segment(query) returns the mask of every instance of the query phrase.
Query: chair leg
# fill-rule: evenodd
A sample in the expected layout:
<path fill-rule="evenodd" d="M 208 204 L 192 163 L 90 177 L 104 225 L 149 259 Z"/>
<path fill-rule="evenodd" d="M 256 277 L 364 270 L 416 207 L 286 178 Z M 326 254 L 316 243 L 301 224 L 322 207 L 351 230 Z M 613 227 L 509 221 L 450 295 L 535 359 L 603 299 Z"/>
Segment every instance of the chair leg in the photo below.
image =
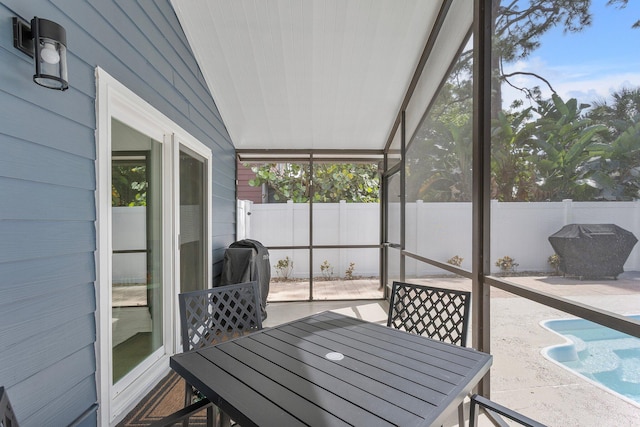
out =
<path fill-rule="evenodd" d="M 207 427 L 214 427 L 215 421 L 215 414 L 218 410 L 215 406 L 211 406 L 207 408 L 207 421 L 206 423 Z"/>
<path fill-rule="evenodd" d="M 469 427 L 474 427 L 477 425 L 478 417 L 478 413 L 476 413 L 476 406 L 474 400 L 472 399 L 470 403 L 469 420 Z"/>
<path fill-rule="evenodd" d="M 224 412 L 218 408 L 216 408 L 217 415 L 216 420 L 216 427 L 230 427 L 231 425 L 231 420 L 229 416 Z"/>
<path fill-rule="evenodd" d="M 464 406 L 464 400 L 458 407 L 458 426 L 461 427 L 465 427 L 465 423 Z"/>
<path fill-rule="evenodd" d="M 186 407 L 190 406 L 193 402 L 192 403 L 193 397 L 193 389 L 191 385 L 185 381 L 185 407 Z M 189 425 L 189 418 L 185 418 L 182 423 L 183 427 L 188 427 Z M 208 408 L 207 411 L 209 411 Z"/>

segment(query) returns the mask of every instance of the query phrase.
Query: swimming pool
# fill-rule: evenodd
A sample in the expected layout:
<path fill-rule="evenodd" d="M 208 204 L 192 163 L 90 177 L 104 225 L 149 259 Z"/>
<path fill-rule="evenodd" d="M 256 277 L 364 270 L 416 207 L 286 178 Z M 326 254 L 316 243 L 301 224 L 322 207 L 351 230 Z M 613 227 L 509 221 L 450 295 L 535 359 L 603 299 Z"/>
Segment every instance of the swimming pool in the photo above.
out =
<path fill-rule="evenodd" d="M 543 327 L 565 338 L 566 343 L 545 348 L 541 352 L 546 358 L 581 377 L 608 391 L 613 393 L 635 405 L 640 407 L 640 339 L 605 327 L 583 319 L 556 319 L 540 322 Z M 631 319 L 640 320 L 640 315 L 630 315 Z"/>

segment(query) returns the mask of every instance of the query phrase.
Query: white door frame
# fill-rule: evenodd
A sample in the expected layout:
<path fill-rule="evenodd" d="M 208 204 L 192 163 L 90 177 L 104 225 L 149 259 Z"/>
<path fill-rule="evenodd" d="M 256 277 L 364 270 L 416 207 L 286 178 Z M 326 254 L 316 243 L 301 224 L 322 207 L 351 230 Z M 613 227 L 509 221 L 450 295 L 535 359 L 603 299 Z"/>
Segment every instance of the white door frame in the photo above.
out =
<path fill-rule="evenodd" d="M 207 182 L 207 228 L 206 238 L 208 274 L 207 281 L 211 280 L 211 201 L 212 157 L 211 150 L 114 78 L 98 66 L 96 72 L 96 201 L 96 280 L 95 284 L 96 300 L 96 377 L 98 401 L 98 426 L 110 426 L 120 421 L 169 370 L 168 358 L 177 351 L 179 343 L 177 297 L 179 290 L 179 230 L 178 157 L 180 144 L 206 158 Z M 112 280 L 111 189 L 111 123 L 112 117 L 153 138 L 163 144 L 163 277 L 163 346 L 116 384 L 112 384 L 111 354 L 112 350 L 111 329 L 112 316 L 111 309 L 112 302 L 111 287 Z"/>
<path fill-rule="evenodd" d="M 174 319 L 178 319 L 174 322 L 174 353 L 182 352 L 182 348 L 180 336 L 179 309 L 177 302 L 177 296 L 180 291 L 180 231 L 179 227 L 180 221 L 180 197 L 179 190 L 180 186 L 179 159 L 181 148 L 185 146 L 187 154 L 190 151 L 203 158 L 204 162 L 205 180 L 205 188 L 206 220 L 205 225 L 206 247 L 206 252 L 205 261 L 207 268 L 204 280 L 210 287 L 212 283 L 212 193 L 212 153 L 210 149 L 196 139 L 185 133 L 174 133 L 172 139 L 174 165 L 173 182 L 174 193 L 173 202 L 174 222 L 175 224 L 173 238 L 174 242 L 173 249 L 175 263 L 174 274 L 174 297 L 176 302 L 173 306 Z"/>

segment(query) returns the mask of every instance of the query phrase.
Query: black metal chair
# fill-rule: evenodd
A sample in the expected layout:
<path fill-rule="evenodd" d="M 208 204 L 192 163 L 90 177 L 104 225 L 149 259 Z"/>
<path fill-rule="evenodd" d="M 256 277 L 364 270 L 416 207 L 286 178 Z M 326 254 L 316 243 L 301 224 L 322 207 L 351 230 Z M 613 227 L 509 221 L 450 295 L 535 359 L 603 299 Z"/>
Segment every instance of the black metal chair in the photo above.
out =
<path fill-rule="evenodd" d="M 516 422 L 523 426 L 534 427 L 546 427 L 545 425 L 490 400 L 479 395 L 475 394 L 471 397 L 470 412 L 469 427 L 475 427 L 477 424 L 477 419 L 476 406 L 483 408 L 491 413 L 491 417 L 496 420 L 496 422 L 503 425 L 507 425 L 499 416 L 503 416 Z"/>
<path fill-rule="evenodd" d="M 446 289 L 394 281 L 391 292 L 387 326 L 457 345 L 466 346 L 467 332 L 469 322 L 470 292 Z M 458 409 L 459 426 L 464 426 L 464 404 L 462 402 Z"/>
<path fill-rule="evenodd" d="M 467 332 L 469 320 L 470 292 L 453 290 L 399 282 L 394 281 L 391 294 L 387 326 L 457 345 L 466 346 Z"/>
<path fill-rule="evenodd" d="M 179 294 L 179 304 L 181 324 L 182 346 L 184 352 L 219 343 L 254 331 L 262 329 L 262 322 L 259 287 L 256 281 L 217 287 L 205 290 L 188 292 Z M 193 403 L 195 393 L 194 388 L 186 382 L 185 393 L 185 408 L 158 422 L 155 426 L 167 426 L 172 425 L 179 421 L 184 419 L 184 426 L 188 425 L 188 418 L 192 415 L 206 407 L 208 425 L 213 425 L 214 418 L 217 425 L 225 425 L 229 423 L 228 416 L 219 410 L 216 418 L 213 413 L 213 404 L 203 397 Z"/>
<path fill-rule="evenodd" d="M 5 427 L 19 427 L 19 425 L 16 418 L 4 387 L 0 387 L 0 426 Z"/>

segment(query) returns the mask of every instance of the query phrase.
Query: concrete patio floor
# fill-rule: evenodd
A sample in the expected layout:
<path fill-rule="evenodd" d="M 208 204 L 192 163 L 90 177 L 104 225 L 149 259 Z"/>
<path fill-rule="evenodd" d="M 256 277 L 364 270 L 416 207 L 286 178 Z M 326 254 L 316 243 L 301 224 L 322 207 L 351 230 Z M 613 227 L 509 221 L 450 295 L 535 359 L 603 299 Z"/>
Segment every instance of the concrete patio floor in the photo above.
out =
<path fill-rule="evenodd" d="M 543 348 L 563 342 L 562 338 L 539 325 L 544 320 L 572 317 L 562 312 L 540 305 L 494 288 L 491 297 L 491 352 L 494 358 L 491 374 L 492 399 L 550 426 L 629 426 L 640 424 L 640 405 L 634 405 L 549 361 L 540 353 Z M 543 277 L 510 277 L 510 281 L 621 314 L 631 314 L 640 313 L 640 272 L 629 272 L 619 276 L 618 280 L 580 280 L 555 276 Z M 387 303 L 383 301 L 316 301 L 289 303 L 268 303 L 269 316 L 264 323 L 267 327 L 326 310 L 333 310 L 367 320 L 382 323 L 386 322 Z M 426 283 L 436 286 L 455 288 L 471 288 L 469 279 L 453 278 L 410 279 L 407 281 Z M 457 425 L 456 417 L 453 413 L 448 426 Z M 491 425 L 488 421 L 481 418 L 480 425 Z"/>

